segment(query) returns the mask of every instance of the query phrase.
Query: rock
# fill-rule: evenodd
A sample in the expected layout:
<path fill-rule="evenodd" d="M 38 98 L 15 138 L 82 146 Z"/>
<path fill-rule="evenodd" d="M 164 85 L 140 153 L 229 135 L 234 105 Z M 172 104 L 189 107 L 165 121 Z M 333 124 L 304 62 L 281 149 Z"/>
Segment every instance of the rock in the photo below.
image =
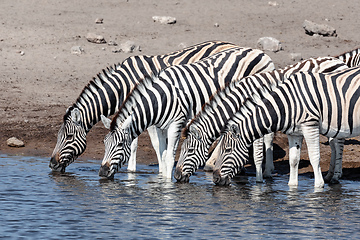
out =
<path fill-rule="evenodd" d="M 215 27 L 219 27 L 219 23 L 215 23 L 214 26 Z"/>
<path fill-rule="evenodd" d="M 176 23 L 176 19 L 175 17 L 165 16 L 153 16 L 152 18 L 154 22 L 158 22 L 162 24 L 174 24 Z"/>
<path fill-rule="evenodd" d="M 263 37 L 259 39 L 257 43 L 257 48 L 261 49 L 262 50 L 266 50 L 276 52 L 282 50 L 281 42 L 278 40 L 272 37 Z"/>
<path fill-rule="evenodd" d="M 18 53 L 22 56 L 25 55 L 25 52 L 21 50 L 19 50 L 15 52 Z"/>
<path fill-rule="evenodd" d="M 103 24 L 103 18 L 96 18 L 95 21 L 96 24 Z"/>
<path fill-rule="evenodd" d="M 25 146 L 24 142 L 20 140 L 15 137 L 12 137 L 7 140 L 7 145 L 10 147 L 23 147 Z"/>
<path fill-rule="evenodd" d="M 303 60 L 302 55 L 301 53 L 290 53 L 289 55 L 291 60 L 296 61 L 294 62 L 298 62 L 302 60 Z"/>
<path fill-rule="evenodd" d="M 110 40 L 108 43 L 109 46 L 117 46 L 118 44 L 114 41 Z"/>
<path fill-rule="evenodd" d="M 86 35 L 86 39 L 90 42 L 100 44 L 106 43 L 106 42 L 103 36 L 95 34 L 96 33 L 89 33 Z"/>
<path fill-rule="evenodd" d="M 79 54 L 79 55 L 83 53 L 84 53 L 84 49 L 80 46 L 73 46 L 71 49 L 71 54 Z"/>
<path fill-rule="evenodd" d="M 323 24 L 319 24 L 312 22 L 308 20 L 305 20 L 303 24 L 303 27 L 305 31 L 305 33 L 312 36 L 312 35 L 316 34 L 324 36 L 331 36 L 335 37 L 337 36 L 336 31 L 336 29 L 330 26 Z"/>
<path fill-rule="evenodd" d="M 269 6 L 273 6 L 276 7 L 280 5 L 275 1 L 269 1 L 268 4 Z"/>
<path fill-rule="evenodd" d="M 140 46 L 135 44 L 133 41 L 127 41 L 125 42 L 120 44 L 118 49 L 113 50 L 114 53 L 120 52 L 131 53 L 135 51 L 141 51 Z"/>
<path fill-rule="evenodd" d="M 182 42 L 183 43 L 181 43 L 177 46 L 181 49 L 183 49 L 187 47 L 187 44 L 186 44 Z"/>

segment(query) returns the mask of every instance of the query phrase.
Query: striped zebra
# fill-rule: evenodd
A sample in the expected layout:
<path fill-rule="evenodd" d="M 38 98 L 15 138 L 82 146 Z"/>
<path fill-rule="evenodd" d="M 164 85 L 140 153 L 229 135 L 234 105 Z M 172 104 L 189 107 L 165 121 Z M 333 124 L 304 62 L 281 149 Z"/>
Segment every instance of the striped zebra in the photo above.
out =
<path fill-rule="evenodd" d="M 307 144 L 310 161 L 314 171 L 314 187 L 324 187 L 324 182 L 321 174 L 320 161 L 320 153 L 319 134 L 335 139 L 342 139 L 360 135 L 360 67 L 354 67 L 339 72 L 328 74 L 305 72 L 296 73 L 292 75 L 276 88 L 270 92 L 265 88 L 247 99 L 236 113 L 232 116 L 224 128 L 222 140 L 220 144 L 220 154 L 215 165 L 213 179 L 216 184 L 227 185 L 248 159 L 248 146 L 256 139 L 270 132 L 281 131 L 289 136 L 289 151 L 299 153 L 303 137 Z M 297 183 L 297 165 L 290 168 L 290 183 Z"/>
<path fill-rule="evenodd" d="M 299 71 L 332 72 L 347 69 L 346 65 L 338 59 L 330 57 L 323 57 L 319 58 L 305 60 L 280 70 L 276 70 L 272 72 L 262 73 L 247 77 L 231 84 L 213 96 L 211 100 L 204 106 L 202 111 L 187 125 L 183 132 L 185 139 L 183 143 L 174 176 L 179 182 L 187 182 L 192 174 L 201 166 L 205 164 L 205 162 L 209 157 L 209 149 L 214 142 L 220 137 L 222 128 L 224 127 L 230 117 L 237 111 L 246 98 L 259 91 L 264 87 L 270 88 L 282 82 L 288 76 Z M 262 141 L 258 139 L 254 144 L 254 152 L 257 153 L 254 157 L 254 161 L 256 168 L 256 178 L 257 182 L 263 182 L 262 171 L 262 164 L 263 158 Z M 272 166 L 267 166 L 267 170 L 273 168 L 273 160 L 272 146 L 273 132 L 267 135 L 265 146 L 267 146 L 266 151 L 266 164 L 271 164 Z M 298 159 L 301 156 L 293 156 Z"/>
<path fill-rule="evenodd" d="M 99 120 L 101 115 L 109 116 L 118 111 L 118 108 L 122 103 L 127 95 L 133 88 L 138 81 L 146 75 L 156 74 L 162 69 L 172 65 L 189 63 L 194 62 L 223 50 L 229 49 L 237 46 L 231 43 L 219 41 L 208 41 L 166 55 L 148 56 L 133 56 L 126 59 L 121 63 L 104 70 L 100 73 L 91 81 L 85 87 L 74 104 L 68 108 L 63 118 L 63 122 L 58 132 L 57 143 L 53 151 L 49 166 L 53 171 L 65 171 L 65 168 L 84 152 L 86 147 L 86 135 Z M 155 128 L 150 128 L 149 133 L 152 143 L 159 159 L 158 141 Z M 133 146 L 132 157 L 129 163 L 128 170 L 135 171 L 136 167 L 135 157 L 137 144 L 137 140 L 135 140 Z"/>
<path fill-rule="evenodd" d="M 248 48 L 242 48 L 238 47 L 220 52 L 200 61 L 190 64 L 172 66 L 162 71 L 158 76 L 154 76 L 153 82 L 147 79 L 136 87 L 127 97 L 119 111 L 112 121 L 104 119 L 104 125 L 110 128 L 110 132 L 104 140 L 105 146 L 105 155 L 99 173 L 100 177 L 105 177 L 112 178 L 122 164 L 127 163 L 129 156 L 129 147 L 134 138 L 135 138 L 150 126 L 155 126 L 163 131 L 163 141 L 160 145 L 164 147 L 164 152 L 161 159 L 166 169 L 162 170 L 162 175 L 167 178 L 171 178 L 175 159 L 175 155 L 181 131 L 187 121 L 200 111 L 203 104 L 208 101 L 209 97 L 219 89 L 223 88 L 228 82 L 253 74 L 260 72 L 274 70 L 274 65 L 269 56 L 260 50 Z"/>
<path fill-rule="evenodd" d="M 347 52 L 346 52 L 337 56 L 334 57 L 337 58 L 344 62 L 349 68 L 353 67 L 358 66 L 360 65 L 360 48 L 358 48 L 351 51 Z"/>

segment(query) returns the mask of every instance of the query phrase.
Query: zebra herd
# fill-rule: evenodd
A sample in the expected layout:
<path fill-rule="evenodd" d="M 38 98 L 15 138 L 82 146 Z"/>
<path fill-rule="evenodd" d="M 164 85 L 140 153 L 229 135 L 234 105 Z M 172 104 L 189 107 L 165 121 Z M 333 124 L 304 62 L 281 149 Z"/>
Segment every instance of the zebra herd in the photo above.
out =
<path fill-rule="evenodd" d="M 181 134 L 184 138 L 179 159 L 174 172 L 175 179 L 180 182 L 188 182 L 192 174 L 207 161 L 213 163 L 213 182 L 218 185 L 229 185 L 233 177 L 242 169 L 249 159 L 248 148 L 254 143 L 254 160 L 256 168 L 256 180 L 262 183 L 263 142 L 266 149 L 266 162 L 264 175 L 269 177 L 274 169 L 272 154 L 272 141 L 275 131 L 281 131 L 288 135 L 290 172 L 289 185 L 297 185 L 301 145 L 304 137 L 308 147 L 309 158 L 314 171 L 314 187 L 324 187 L 324 182 L 320 167 L 320 152 L 319 135 L 328 136 L 331 149 L 331 161 L 328 173 L 325 178 L 325 182 L 338 182 L 342 174 L 342 155 L 345 138 L 360 135 L 359 108 L 360 85 L 359 50 L 354 50 L 335 57 L 322 57 L 308 59 L 282 69 L 277 69 L 269 56 L 260 50 L 240 47 L 228 42 L 208 41 L 167 55 L 149 56 L 134 56 L 127 59 L 122 63 L 102 71 L 86 86 L 74 104 L 67 109 L 49 165 L 53 171 L 65 171 L 66 167 L 86 150 L 86 135 L 100 119 L 110 131 L 105 138 L 105 153 L 99 172 L 100 177 L 112 178 L 122 165 L 128 162 L 128 171 L 136 171 L 136 161 L 137 137 L 147 129 L 159 163 L 159 171 L 165 179 L 171 179 L 175 160 L 175 156 Z M 215 149 L 210 156 L 209 149 L 217 142 Z M 111 121 L 106 117 L 116 114 Z"/>

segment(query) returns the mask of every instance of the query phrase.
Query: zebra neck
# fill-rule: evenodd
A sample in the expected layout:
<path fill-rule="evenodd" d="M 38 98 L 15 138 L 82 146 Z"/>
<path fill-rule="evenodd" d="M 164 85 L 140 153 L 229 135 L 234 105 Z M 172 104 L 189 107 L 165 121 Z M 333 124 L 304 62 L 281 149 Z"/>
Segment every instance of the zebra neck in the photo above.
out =
<path fill-rule="evenodd" d="M 255 140 L 260 138 L 269 133 L 279 131 L 286 132 L 293 127 L 291 121 L 293 115 L 292 110 L 294 109 L 290 104 L 286 105 L 281 101 L 280 97 L 276 94 L 271 94 L 262 99 L 261 100 L 257 99 L 255 105 L 252 100 L 248 100 L 240 110 L 234 116 L 228 123 L 228 128 L 231 129 L 231 125 L 235 124 L 239 127 L 240 131 L 240 136 L 243 142 L 249 147 Z"/>
<path fill-rule="evenodd" d="M 226 88 L 214 95 L 212 99 L 203 107 L 203 111 L 190 123 L 198 128 L 204 130 L 205 134 L 207 134 L 207 138 L 214 141 L 221 135 L 229 120 L 238 112 L 239 112 L 244 102 L 254 94 L 261 95 L 262 92 L 275 86 L 282 80 L 283 74 L 277 71 L 273 71 L 269 73 L 262 73 L 247 77 L 239 81 L 230 83 Z"/>

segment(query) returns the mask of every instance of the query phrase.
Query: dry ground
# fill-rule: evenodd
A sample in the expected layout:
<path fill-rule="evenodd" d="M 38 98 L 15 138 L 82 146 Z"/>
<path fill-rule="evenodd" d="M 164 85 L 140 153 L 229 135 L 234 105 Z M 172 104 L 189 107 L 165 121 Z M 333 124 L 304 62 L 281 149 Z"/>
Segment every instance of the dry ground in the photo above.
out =
<path fill-rule="evenodd" d="M 258 39 L 265 36 L 275 37 L 282 42 L 283 50 L 276 53 L 268 52 L 278 68 L 295 63 L 289 58 L 289 53 L 301 53 L 303 58 L 334 55 L 359 47 L 359 16 L 360 2 L 356 0 L 345 1 L 325 0 L 297 0 L 293 1 L 277 0 L 278 6 L 270 6 L 267 0 L 256 1 L 234 0 L 219 1 L 215 0 L 180 1 L 176 0 L 109 0 L 105 1 L 85 0 L 78 2 L 66 0 L 61 1 L 35 0 L 24 1 L 2 0 L 0 10 L 0 53 L 1 57 L 0 76 L 1 93 L 0 98 L 0 153 L 32 155 L 50 157 L 63 116 L 67 107 L 73 103 L 85 85 L 102 69 L 119 62 L 133 54 L 157 55 L 177 50 L 184 46 L 188 46 L 208 40 L 220 40 L 229 41 L 241 46 L 255 47 Z M 360 149 L 358 139 L 348 140 L 344 152 L 345 178 L 358 178 Z M 88 43 L 85 37 L 90 31 L 104 36 L 105 40 L 120 43 L 130 40 L 141 46 L 142 52 L 126 53 L 113 53 L 114 47 L 106 44 Z M 103 149 L 102 141 L 106 132 L 100 123 L 88 134 L 88 147 L 81 159 L 95 158 L 102 159 Z M 337 29 L 338 37 L 314 37 L 305 34 L 301 24 L 305 19 L 332 26 Z M 287 141 L 283 134 L 277 134 L 275 143 L 279 146 L 276 157 L 276 168 L 287 174 Z M 140 137 L 138 160 L 143 163 L 156 162 L 147 134 Z M 154 15 L 166 15 L 176 17 L 178 23 L 171 25 L 162 25 L 151 20 Z M 322 170 L 327 170 L 330 153 L 326 139 L 322 137 Z M 25 148 L 11 148 L 6 145 L 6 140 L 13 135 L 26 142 Z M 311 171 L 307 159 L 306 147 L 303 148 L 301 172 Z M 70 49 L 74 46 L 81 46 L 86 52 L 80 55 L 71 54 Z M 104 18 L 103 24 L 95 24 L 95 18 Z"/>

